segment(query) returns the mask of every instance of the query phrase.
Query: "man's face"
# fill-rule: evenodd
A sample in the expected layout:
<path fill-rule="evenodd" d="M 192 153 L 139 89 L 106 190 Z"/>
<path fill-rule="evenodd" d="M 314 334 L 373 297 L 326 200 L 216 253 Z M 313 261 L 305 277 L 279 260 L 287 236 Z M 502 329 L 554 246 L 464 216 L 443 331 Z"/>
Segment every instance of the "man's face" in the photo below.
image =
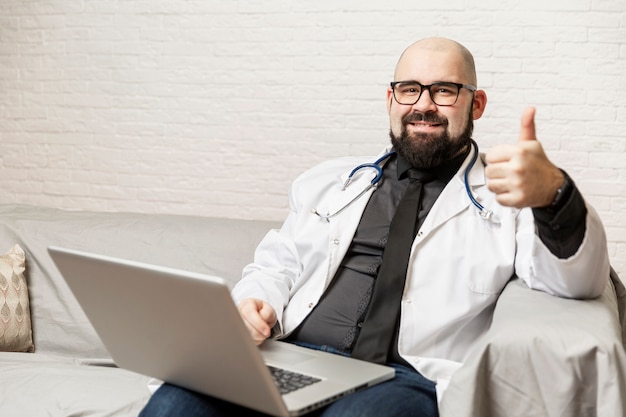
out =
<path fill-rule="evenodd" d="M 461 88 L 456 103 L 450 106 L 437 106 L 432 100 L 428 90 L 423 91 L 418 101 L 413 105 L 403 105 L 395 101 L 391 87 L 387 93 L 390 122 L 390 135 L 393 146 L 412 166 L 419 168 L 428 168 L 437 166 L 453 158 L 465 150 L 472 135 L 474 114 L 473 103 L 474 97 L 471 91 Z M 469 84 L 470 82 L 464 74 L 465 67 L 460 57 L 452 52 L 426 49 L 420 49 L 406 52 L 397 66 L 395 77 L 396 81 L 417 81 L 424 85 L 440 81 Z"/>

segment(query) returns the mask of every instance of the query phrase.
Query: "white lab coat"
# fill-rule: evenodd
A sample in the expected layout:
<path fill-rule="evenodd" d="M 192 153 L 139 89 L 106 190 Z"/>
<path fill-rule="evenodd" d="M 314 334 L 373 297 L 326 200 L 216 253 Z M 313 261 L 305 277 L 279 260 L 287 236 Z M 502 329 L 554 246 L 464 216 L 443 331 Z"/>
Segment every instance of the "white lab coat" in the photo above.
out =
<path fill-rule="evenodd" d="M 483 219 L 466 194 L 463 174 L 472 157 L 471 153 L 435 203 L 420 229 L 413 245 L 402 302 L 399 341 L 399 352 L 403 358 L 425 376 L 443 387 L 490 325 L 493 309 L 499 294 L 512 276 L 517 275 L 533 288 L 564 297 L 583 298 L 599 296 L 608 282 L 609 265 L 605 233 L 597 213 L 588 205 L 585 238 L 578 252 L 567 260 L 555 257 L 536 235 L 532 210 L 510 208 L 499 205 L 485 184 L 484 165 L 480 157 L 470 172 L 469 183 L 477 201 L 495 213 L 498 222 Z M 242 280 L 232 289 L 235 302 L 248 297 L 264 299 L 275 308 L 278 318 L 278 337 L 287 335 L 297 327 L 317 303 L 332 279 L 349 246 L 371 192 L 358 199 L 341 213 L 327 221 L 312 213 L 313 208 L 323 214 L 336 212 L 366 188 L 375 174 L 374 170 L 359 170 L 345 191 L 343 185 L 350 171 L 360 163 L 375 161 L 375 157 L 348 157 L 323 163 L 306 172 L 295 181 L 290 191 L 290 212 L 281 229 L 270 231 L 257 248 L 254 261 L 244 269 Z"/>

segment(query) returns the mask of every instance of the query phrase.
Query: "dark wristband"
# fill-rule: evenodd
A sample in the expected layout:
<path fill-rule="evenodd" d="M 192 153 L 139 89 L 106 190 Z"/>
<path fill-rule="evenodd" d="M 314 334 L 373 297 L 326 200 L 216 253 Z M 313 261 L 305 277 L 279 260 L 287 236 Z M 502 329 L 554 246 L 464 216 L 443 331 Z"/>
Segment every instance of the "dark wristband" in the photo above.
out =
<path fill-rule="evenodd" d="M 564 177 L 564 181 L 562 185 L 558 189 L 556 193 L 552 202 L 548 208 L 554 211 L 558 211 L 565 203 L 571 194 L 573 189 L 573 185 L 571 180 L 567 174 L 563 171 Z"/>

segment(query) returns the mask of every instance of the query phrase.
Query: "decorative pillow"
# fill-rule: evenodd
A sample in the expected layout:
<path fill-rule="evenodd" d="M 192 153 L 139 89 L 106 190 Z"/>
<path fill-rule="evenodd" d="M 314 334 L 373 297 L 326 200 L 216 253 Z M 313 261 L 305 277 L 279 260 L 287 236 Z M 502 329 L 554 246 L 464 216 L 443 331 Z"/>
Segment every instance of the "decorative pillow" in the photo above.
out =
<path fill-rule="evenodd" d="M 19 352 L 30 352 L 34 351 L 27 284 L 24 276 L 25 266 L 25 253 L 17 243 L 10 251 L 0 257 L 0 351 Z"/>

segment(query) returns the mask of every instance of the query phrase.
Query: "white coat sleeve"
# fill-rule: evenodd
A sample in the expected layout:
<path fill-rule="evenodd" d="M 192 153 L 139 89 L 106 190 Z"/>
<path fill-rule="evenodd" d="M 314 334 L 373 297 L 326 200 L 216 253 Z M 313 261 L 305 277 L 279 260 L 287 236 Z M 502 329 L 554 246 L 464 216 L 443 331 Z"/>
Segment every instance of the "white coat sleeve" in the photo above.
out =
<path fill-rule="evenodd" d="M 609 279 L 610 267 L 606 235 L 602 222 L 594 208 L 586 204 L 587 209 L 585 234 L 579 249 L 570 257 L 562 259 L 555 256 L 536 233 L 532 209 L 522 209 L 519 214 L 516 240 L 518 245 L 515 264 L 516 274 L 525 281 L 530 288 L 540 290 L 560 297 L 581 299 L 588 298 L 594 298 L 601 295 Z"/>

